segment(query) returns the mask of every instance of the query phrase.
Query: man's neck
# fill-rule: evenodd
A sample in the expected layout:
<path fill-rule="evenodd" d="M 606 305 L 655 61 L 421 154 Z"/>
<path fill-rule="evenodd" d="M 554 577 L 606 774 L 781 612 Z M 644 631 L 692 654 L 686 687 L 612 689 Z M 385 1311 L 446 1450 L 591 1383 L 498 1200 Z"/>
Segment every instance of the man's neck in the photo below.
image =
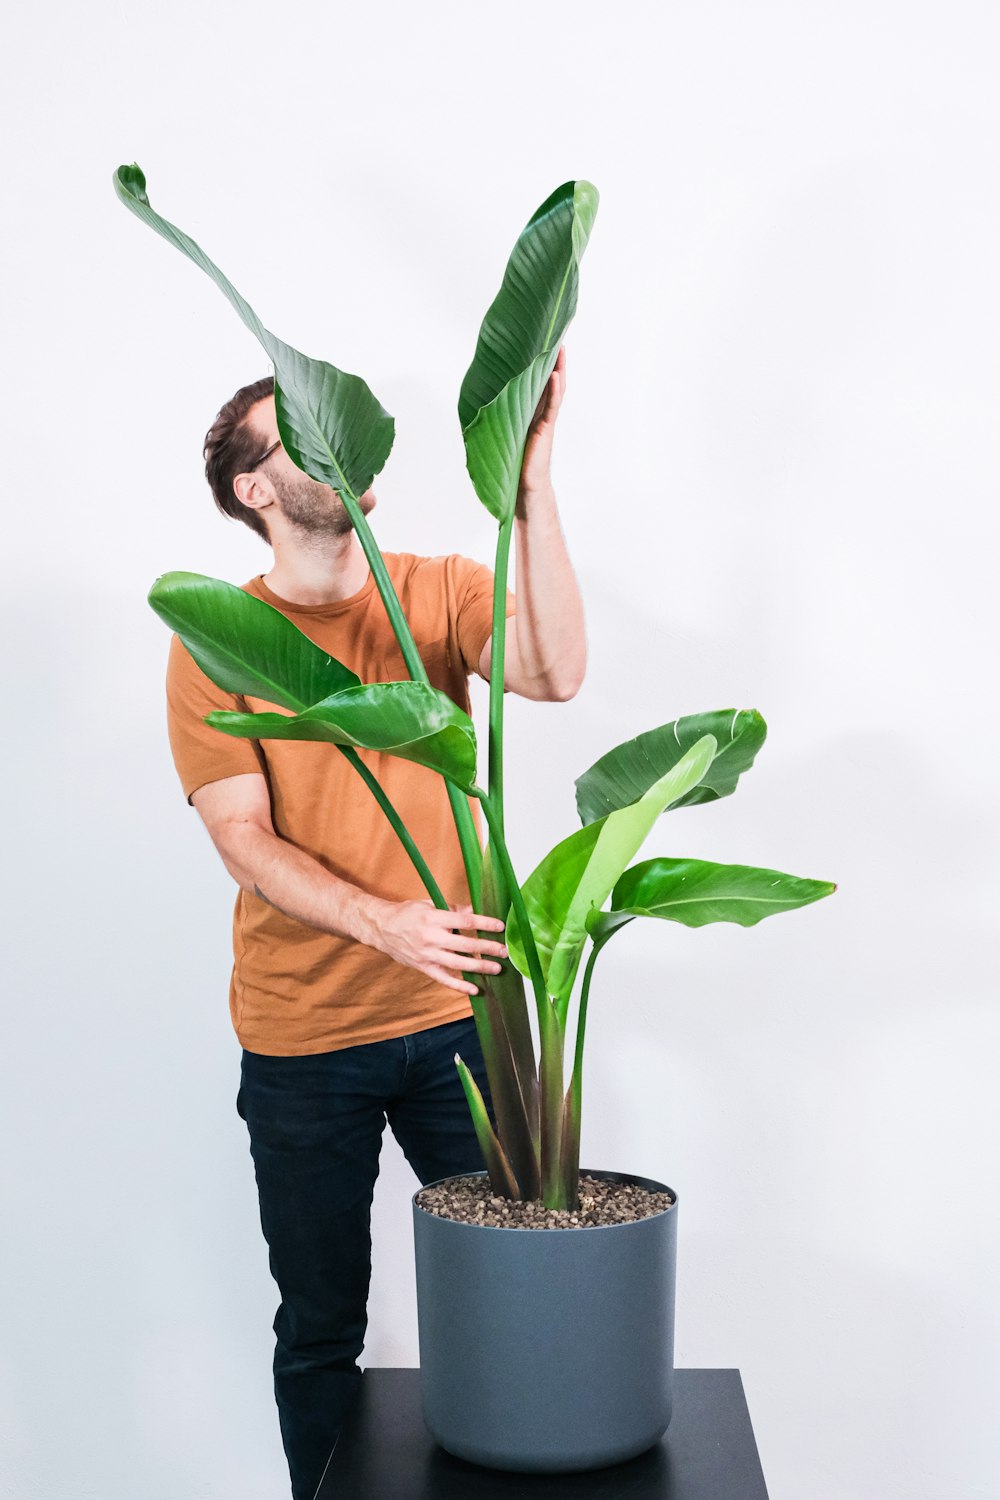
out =
<path fill-rule="evenodd" d="M 360 592 L 368 580 L 370 569 L 354 531 L 343 537 L 327 539 L 324 546 L 318 549 L 293 548 L 279 542 L 274 546 L 275 560 L 271 570 L 262 576 L 265 584 L 278 597 L 291 603 L 313 606 L 340 602 Z"/>

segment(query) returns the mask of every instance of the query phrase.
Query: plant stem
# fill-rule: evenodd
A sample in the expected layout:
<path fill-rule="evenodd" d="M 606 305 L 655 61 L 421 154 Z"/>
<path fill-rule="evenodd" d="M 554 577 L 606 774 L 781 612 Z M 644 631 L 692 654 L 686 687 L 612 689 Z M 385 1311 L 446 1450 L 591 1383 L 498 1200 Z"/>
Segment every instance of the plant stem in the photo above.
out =
<path fill-rule="evenodd" d="M 402 843 L 435 906 L 443 910 L 449 910 L 448 904 L 418 848 L 395 808 L 386 795 L 380 783 L 355 750 L 349 747 L 339 746 L 343 754 L 364 780 Z"/>
<path fill-rule="evenodd" d="M 496 993 L 489 990 L 484 977 L 465 973 L 463 977 L 482 991 L 470 999 L 499 1124 L 519 1169 L 520 1185 L 490 1126 L 494 1144 L 487 1155 L 481 1123 L 473 1109 L 473 1118 L 496 1191 L 505 1193 L 510 1182 L 512 1198 L 537 1191 L 538 1165 L 533 1141 L 534 1063 L 526 1017 L 522 1026 L 516 1013 L 507 1017 Z M 346 488 L 340 493 L 376 582 L 412 679 L 428 683 L 428 676 L 377 543 L 354 495 Z M 444 778 L 461 847 L 473 910 L 479 912 L 482 900 L 482 848 L 467 795 Z M 444 910 L 448 906 L 439 892 L 431 898 Z M 420 856 L 410 842 L 406 847 L 415 863 Z M 530 1065 L 524 1051 L 524 1034 L 527 1033 Z M 502 685 L 503 654 L 501 649 L 500 680 Z"/>
<path fill-rule="evenodd" d="M 455 1061 L 473 1121 L 474 1127 L 487 1169 L 491 1185 L 495 1194 L 519 1201 L 522 1196 L 507 1157 L 492 1127 L 482 1095 L 471 1072 L 457 1053 Z"/>
<path fill-rule="evenodd" d="M 589 992 L 596 958 L 604 943 L 594 942 L 583 975 L 576 1036 L 574 1064 L 569 1087 L 566 1093 L 561 1156 L 561 1175 L 563 1190 L 568 1199 L 567 1207 L 576 1207 L 578 1199 L 579 1164 L 582 1112 L 582 1067 Z"/>
<path fill-rule="evenodd" d="M 378 545 L 363 513 L 354 496 L 346 488 L 340 493 L 371 569 L 377 587 L 387 611 L 390 623 L 401 649 L 411 678 L 427 683 L 429 678 Z"/>
<path fill-rule="evenodd" d="M 365 782 L 402 844 L 435 906 L 443 910 L 449 910 L 447 902 L 407 828 L 379 782 L 354 748 L 338 744 L 340 751 Z M 296 712 L 302 712 L 310 705 L 293 700 L 296 705 Z"/>
<path fill-rule="evenodd" d="M 490 798 L 495 810 L 501 832 L 505 833 L 503 790 L 503 730 L 506 618 L 506 593 L 510 546 L 514 519 L 513 514 L 499 529 L 495 561 L 490 682 L 488 749 L 489 753 L 488 785 Z"/>
<path fill-rule="evenodd" d="M 540 1177 L 537 1134 L 538 1090 L 533 1048 L 529 1053 L 527 1073 L 523 1075 L 508 1026 L 509 998 L 508 991 L 513 980 L 521 981 L 521 976 L 508 964 L 508 974 L 475 976 L 480 985 L 480 995 L 471 999 L 497 1123 L 497 1133 L 514 1174 L 522 1199 L 538 1198 Z M 519 990 L 520 1010 L 527 1020 L 523 988 Z"/>
<path fill-rule="evenodd" d="M 501 1132 L 526 1197 L 536 1197 L 539 1190 L 540 1152 L 538 1075 L 522 977 L 507 963 L 501 976 L 484 984 L 486 991 L 496 997 L 502 1016 L 525 1119 L 525 1131 L 518 1122 L 515 1136 L 508 1136 L 503 1121 Z M 503 735 L 506 623 L 506 591 L 514 514 L 500 526 L 497 541 L 493 591 L 488 744 L 488 771 L 489 793 L 501 833 L 505 839 L 503 756 Z M 486 912 L 506 920 L 511 900 L 507 879 L 499 860 L 492 857 L 484 870 L 483 897 Z"/>
<path fill-rule="evenodd" d="M 540 1026 L 544 1029 L 543 1009 L 552 1012 L 532 930 L 528 918 L 521 891 L 512 867 L 503 831 L 498 822 L 495 808 L 489 795 L 479 786 L 473 788 L 472 795 L 480 801 L 488 824 L 495 853 L 509 889 L 509 893 L 521 933 L 539 1013 Z"/>
<path fill-rule="evenodd" d="M 513 870 L 503 833 L 497 820 L 496 811 L 488 794 L 477 786 L 472 793 L 481 801 L 490 831 L 492 845 L 506 880 L 524 948 L 536 1001 L 540 1044 L 540 1139 L 542 1200 L 547 1207 L 564 1207 L 563 1194 L 559 1169 L 562 1137 L 564 1028 L 548 995 L 535 940 L 519 885 Z"/>
<path fill-rule="evenodd" d="M 466 981 L 480 986 L 480 993 L 470 998 L 499 1127 L 507 1148 L 502 1151 L 487 1119 L 486 1126 L 494 1142 L 491 1146 L 482 1126 L 486 1111 L 480 1099 L 481 1114 L 473 1110 L 473 1121 L 495 1191 L 513 1197 L 535 1196 L 538 1190 L 538 1168 L 531 1137 L 530 1117 L 523 1099 L 501 1005 L 483 976 L 464 973 Z M 409 855 L 435 906 L 444 911 L 450 908 L 409 833 L 377 779 L 352 748 L 340 746 L 341 751 L 365 781 Z M 508 1182 L 514 1183 L 514 1193 L 507 1193 Z M 467 1096 L 473 1106 L 467 1083 L 463 1077 Z M 516 1174 L 512 1171 L 511 1161 L 518 1165 Z"/>
<path fill-rule="evenodd" d="M 449 904 L 441 891 L 408 830 L 379 782 L 354 749 L 343 746 L 337 746 L 365 781 L 403 845 L 435 906 L 441 910 L 450 910 Z M 484 1027 L 488 1034 L 490 1022 L 482 1003 L 478 1011 L 475 1002 L 480 996 L 470 997 L 477 1020 L 484 1023 L 479 1028 L 485 1056 L 492 1058 L 494 1053 L 492 1036 L 483 1037 Z M 469 983 L 478 984 L 481 977 L 463 972 L 463 978 Z"/>
<path fill-rule="evenodd" d="M 564 1031 L 553 1008 L 550 1025 L 541 1033 L 540 1094 L 541 1165 L 541 1186 L 542 1200 L 546 1207 L 559 1209 L 570 1206 L 565 1190 L 561 1170 L 564 1103 L 563 1099 Z"/>
<path fill-rule="evenodd" d="M 584 973 L 582 984 L 575 1045 L 573 1076 L 571 1083 L 571 1090 L 575 1085 L 579 1093 L 582 1081 L 582 1067 L 589 992 L 596 959 L 604 944 L 600 942 L 593 942 Z"/>
<path fill-rule="evenodd" d="M 428 676 L 377 543 L 357 500 L 346 485 L 339 493 L 366 556 L 411 677 L 415 680 L 428 683 Z M 481 899 L 482 863 L 482 849 L 467 795 L 445 779 L 462 853 L 473 910 L 477 910 Z"/>

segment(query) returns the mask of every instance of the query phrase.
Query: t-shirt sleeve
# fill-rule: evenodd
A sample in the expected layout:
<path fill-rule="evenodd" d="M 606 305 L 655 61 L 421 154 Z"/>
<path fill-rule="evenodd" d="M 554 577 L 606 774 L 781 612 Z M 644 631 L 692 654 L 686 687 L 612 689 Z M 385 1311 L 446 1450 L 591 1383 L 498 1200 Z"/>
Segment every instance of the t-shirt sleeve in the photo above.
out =
<path fill-rule="evenodd" d="M 494 574 L 486 565 L 455 555 L 455 593 L 456 603 L 455 634 L 459 650 L 467 673 L 478 673 L 482 651 L 491 634 L 493 605 Z M 516 596 L 507 588 L 505 613 L 508 618 L 516 612 Z"/>
<path fill-rule="evenodd" d="M 246 702 L 216 686 L 195 662 L 176 632 L 171 639 L 166 676 L 166 692 L 168 733 L 173 760 L 188 804 L 193 792 L 206 783 L 235 775 L 251 773 L 266 774 L 266 767 L 258 744 L 254 741 L 229 735 L 204 723 L 204 716 L 213 710 L 246 711 Z"/>

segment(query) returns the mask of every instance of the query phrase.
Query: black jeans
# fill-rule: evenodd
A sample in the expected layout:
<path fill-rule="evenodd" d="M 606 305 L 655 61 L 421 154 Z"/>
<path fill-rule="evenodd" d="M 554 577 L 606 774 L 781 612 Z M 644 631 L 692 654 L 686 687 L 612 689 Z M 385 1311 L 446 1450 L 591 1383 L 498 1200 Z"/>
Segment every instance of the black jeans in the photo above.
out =
<path fill-rule="evenodd" d="M 345 1412 L 361 1379 L 356 1362 L 363 1348 L 371 1267 L 370 1210 L 385 1119 L 421 1183 L 484 1167 L 453 1056 L 459 1052 L 491 1104 L 475 1022 L 469 1018 L 402 1037 L 306 1056 L 274 1057 L 243 1051 L 237 1110 L 247 1124 L 258 1189 L 262 1230 L 269 1247 L 270 1269 L 282 1296 L 275 1318 L 274 1389 L 294 1500 L 313 1500 Z"/>

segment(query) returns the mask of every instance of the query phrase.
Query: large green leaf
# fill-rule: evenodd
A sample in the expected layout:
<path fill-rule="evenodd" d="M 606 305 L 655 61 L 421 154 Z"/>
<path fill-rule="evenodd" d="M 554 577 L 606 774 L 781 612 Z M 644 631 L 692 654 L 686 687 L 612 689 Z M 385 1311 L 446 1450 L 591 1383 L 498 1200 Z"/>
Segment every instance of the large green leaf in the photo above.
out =
<path fill-rule="evenodd" d="M 509 519 L 515 505 L 520 468 L 528 429 L 557 357 L 560 341 L 576 309 L 580 261 L 598 208 L 598 190 L 587 181 L 569 181 L 558 188 L 535 212 L 516 242 L 505 271 L 501 288 L 483 320 L 473 360 L 462 384 L 458 406 L 470 476 L 482 503 L 501 523 Z"/>
<path fill-rule="evenodd" d="M 702 735 L 711 734 L 718 743 L 718 752 L 705 779 L 673 803 L 674 808 L 713 801 L 733 792 L 742 773 L 750 768 L 767 734 L 765 722 L 757 711 L 728 709 L 687 716 L 642 734 L 608 752 L 575 781 L 579 816 L 586 825 L 636 800 L 673 765 Z"/>
<path fill-rule="evenodd" d="M 394 441 L 394 422 L 359 376 L 343 372 L 327 362 L 311 359 L 277 338 L 265 328 L 253 310 L 195 241 L 152 209 L 141 169 L 135 164 L 119 166 L 114 176 L 115 191 L 123 204 L 210 276 L 266 351 L 274 366 L 277 425 L 283 446 L 296 465 L 317 480 L 356 497 L 365 492 L 384 465 Z"/>
<path fill-rule="evenodd" d="M 426 684 L 410 681 L 361 685 L 341 691 L 295 715 L 214 711 L 205 716 L 206 723 L 230 735 L 256 739 L 312 740 L 381 751 L 421 764 L 441 773 L 469 793 L 476 775 L 476 740 L 473 722 L 446 694 Z"/>
<path fill-rule="evenodd" d="M 605 940 L 614 930 L 636 917 L 658 917 L 697 927 L 716 922 L 732 922 L 749 928 L 766 917 L 810 904 L 832 893 L 837 887 L 832 883 L 803 878 L 766 868 L 721 864 L 686 858 L 654 858 L 627 869 L 614 887 L 610 912 L 594 913 L 588 928 L 595 941 Z"/>
<path fill-rule="evenodd" d="M 149 591 L 148 600 L 155 612 L 176 632 L 203 672 L 225 692 L 257 697 L 298 711 L 360 683 L 358 676 L 310 640 L 280 611 L 235 585 L 202 575 L 179 571 L 161 575 Z"/>
<path fill-rule="evenodd" d="M 593 910 L 599 910 L 664 809 L 700 782 L 712 764 L 717 742 L 707 734 L 686 752 L 671 769 L 630 806 L 618 810 L 570 835 L 549 852 L 523 886 L 524 901 L 549 994 L 563 1003 L 569 998 L 587 935 L 587 922 Z M 522 936 L 513 912 L 505 928 L 509 955 L 523 974 L 528 972 Z"/>

